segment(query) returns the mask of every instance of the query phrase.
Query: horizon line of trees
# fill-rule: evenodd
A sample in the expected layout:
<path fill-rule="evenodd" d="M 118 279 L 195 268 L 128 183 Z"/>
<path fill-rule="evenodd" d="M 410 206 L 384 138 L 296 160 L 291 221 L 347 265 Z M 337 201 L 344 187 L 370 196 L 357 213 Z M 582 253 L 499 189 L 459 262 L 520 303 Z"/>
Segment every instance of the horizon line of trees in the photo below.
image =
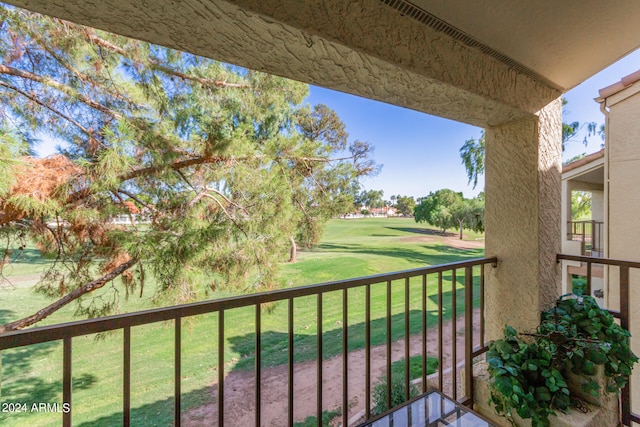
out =
<path fill-rule="evenodd" d="M 404 216 L 409 216 L 413 215 L 413 211 L 416 204 L 416 199 L 412 196 L 392 195 L 388 201 L 383 198 L 384 194 L 384 190 L 366 190 L 364 189 L 359 192 L 354 202 L 354 210 L 357 212 L 364 210 L 370 211 L 371 209 L 394 208 L 396 212 Z"/>

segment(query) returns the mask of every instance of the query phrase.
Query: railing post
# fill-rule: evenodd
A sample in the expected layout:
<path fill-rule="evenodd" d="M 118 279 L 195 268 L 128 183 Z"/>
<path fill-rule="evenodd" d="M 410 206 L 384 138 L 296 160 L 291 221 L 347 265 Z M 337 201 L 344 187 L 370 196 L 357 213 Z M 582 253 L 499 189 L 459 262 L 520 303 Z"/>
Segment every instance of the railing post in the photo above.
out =
<path fill-rule="evenodd" d="M 256 354 L 255 359 L 255 422 L 256 427 L 260 427 L 261 423 L 261 350 L 261 304 L 257 303 L 255 306 L 255 350 Z"/>
<path fill-rule="evenodd" d="M 480 264 L 480 290 L 479 288 L 480 295 L 480 339 L 479 341 L 480 347 L 484 347 L 485 343 L 485 292 L 484 279 L 485 271 L 484 264 Z"/>
<path fill-rule="evenodd" d="M 629 330 L 629 316 L 630 312 L 629 299 L 629 266 L 624 264 L 619 267 L 620 273 L 620 313 L 621 325 L 625 330 Z M 624 389 L 621 391 L 622 411 L 622 424 L 626 426 L 631 426 L 631 410 L 630 387 L 630 382 L 628 382 Z"/>
<path fill-rule="evenodd" d="M 68 411 L 64 411 L 64 405 L 63 408 L 63 427 L 71 427 L 72 423 L 72 337 L 65 337 L 63 340 L 63 405 L 68 404 Z"/>
<path fill-rule="evenodd" d="M 473 301 L 473 267 L 467 266 L 469 267 L 465 267 L 465 394 L 467 398 L 471 399 L 471 404 L 473 404 L 474 395 L 473 384 Z"/>
<path fill-rule="evenodd" d="M 125 326 L 123 333 L 123 427 L 130 427 L 130 392 L 131 370 L 131 330 L 130 326 Z"/>
<path fill-rule="evenodd" d="M 224 310 L 220 310 L 218 313 L 218 406 L 218 426 L 222 427 L 224 424 L 224 328 Z"/>
<path fill-rule="evenodd" d="M 342 330 L 343 340 L 342 344 L 343 348 L 343 404 L 343 426 L 348 426 L 348 417 L 349 413 L 348 402 L 348 353 L 349 352 L 348 347 L 348 289 L 343 289 L 342 294 L 343 299 L 342 301 L 343 309 Z"/>
<path fill-rule="evenodd" d="M 409 296 L 410 290 L 410 280 L 407 276 L 405 279 L 405 311 L 404 315 L 405 327 L 405 392 L 405 399 L 408 400 L 411 398 L 410 393 L 410 324 L 410 300 Z"/>
<path fill-rule="evenodd" d="M 174 348 L 174 427 L 180 427 L 181 423 L 181 317 L 175 317 L 175 326 L 174 339 L 175 343 Z"/>
<path fill-rule="evenodd" d="M 365 288 L 365 415 L 367 419 L 371 417 L 371 339 L 371 289 L 368 283 Z"/>
<path fill-rule="evenodd" d="M 317 409 L 316 407 L 317 415 L 317 420 L 319 424 L 321 424 L 323 408 L 323 391 L 322 389 L 323 383 L 323 324 L 322 326 L 323 316 L 322 312 L 323 310 L 323 294 L 319 293 L 317 296 Z"/>
<path fill-rule="evenodd" d="M 590 262 L 587 262 L 587 274 L 586 291 L 586 295 L 591 296 L 592 273 L 592 262 L 588 261 Z"/>
<path fill-rule="evenodd" d="M 423 274 L 422 279 L 422 346 L 422 391 L 423 393 L 427 391 L 427 326 L 427 276 Z"/>
<path fill-rule="evenodd" d="M 288 426 L 293 427 L 294 413 L 294 389 L 293 385 L 294 377 L 294 305 L 293 298 L 289 298 L 288 301 Z"/>
<path fill-rule="evenodd" d="M 452 381 L 453 391 L 452 389 L 453 400 L 457 401 L 458 397 L 458 389 L 457 354 L 457 282 L 456 270 L 453 268 L 451 277 L 452 285 L 451 310 L 452 315 L 451 320 L 452 352 L 451 360 L 452 370 Z"/>
<path fill-rule="evenodd" d="M 387 281 L 386 284 L 386 374 L 387 384 L 386 407 L 387 410 L 391 409 L 392 377 L 391 379 L 392 347 L 391 349 L 392 341 L 391 333 L 392 331 L 392 318 L 391 289 L 391 281 Z"/>
<path fill-rule="evenodd" d="M 442 392 L 443 384 L 443 341 L 443 299 L 442 295 L 443 291 L 443 277 L 442 272 L 438 272 L 438 340 L 438 389 Z"/>

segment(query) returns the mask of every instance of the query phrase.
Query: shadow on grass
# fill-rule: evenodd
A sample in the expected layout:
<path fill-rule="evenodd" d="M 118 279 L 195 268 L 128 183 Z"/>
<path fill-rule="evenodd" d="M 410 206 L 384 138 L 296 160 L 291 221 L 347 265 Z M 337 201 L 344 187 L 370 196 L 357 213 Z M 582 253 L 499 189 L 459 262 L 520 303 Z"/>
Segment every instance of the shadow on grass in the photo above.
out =
<path fill-rule="evenodd" d="M 270 331 L 263 331 L 261 335 L 261 358 L 263 367 L 270 367 L 288 363 L 288 334 L 284 332 Z M 232 371 L 239 370 L 252 370 L 255 366 L 255 348 L 256 336 L 254 332 L 248 334 L 227 338 L 234 353 L 240 354 L 240 360 L 233 366 Z M 293 335 L 294 359 L 296 363 L 318 359 L 317 338 L 316 334 L 298 334 Z M 322 341 L 323 359 L 328 359 L 342 353 L 342 344 L 343 330 L 341 325 L 323 332 Z M 349 352 L 365 348 L 365 322 L 349 323 L 348 334 L 348 346 Z M 381 317 L 370 320 L 371 346 L 375 346 L 385 344 L 387 339 L 387 320 L 383 313 Z M 391 342 L 396 341 L 405 337 L 405 312 L 391 315 Z M 422 329 L 422 310 L 409 310 L 409 335 L 421 333 Z M 452 290 L 443 290 L 442 297 L 442 321 L 451 320 L 452 310 Z M 465 307 L 464 287 L 456 289 L 456 311 L 458 315 L 463 315 Z M 438 323 L 439 315 L 437 310 L 427 310 L 426 316 L 427 328 L 434 328 Z M 478 295 L 479 280 L 474 280 L 474 295 Z M 429 295 L 428 299 L 437 305 L 438 300 L 437 295 Z M 464 277 L 457 277 L 457 285 L 463 285 Z M 479 298 L 475 297 L 473 303 L 474 308 L 479 306 Z M 450 279 L 442 285 L 451 286 Z"/>
<path fill-rule="evenodd" d="M 130 411 L 131 421 L 131 425 L 136 426 L 170 426 L 174 425 L 174 398 L 170 397 L 137 407 L 132 407 Z M 197 407 L 211 401 L 212 387 L 208 386 L 190 392 L 181 394 L 181 403 L 182 413 L 191 408 Z M 123 425 L 123 412 L 117 412 L 115 413 L 101 417 L 95 420 L 84 422 L 77 425 L 80 427 L 107 427 Z"/>
<path fill-rule="evenodd" d="M 0 351 L 2 376 L 1 393 L 3 402 L 18 402 L 25 403 L 30 407 L 32 403 L 51 402 L 58 402 L 62 389 L 62 374 L 59 380 L 46 381 L 32 373 L 37 370 L 35 365 L 52 356 L 53 352 L 61 346 L 59 341 L 44 343 Z M 89 373 L 73 377 L 73 389 L 87 389 L 94 385 L 97 378 Z M 4 324 L 12 318 L 13 311 L 7 310 L 0 310 L 0 323 Z M 0 414 L 0 419 L 4 418 L 4 414 Z M 63 366 L 60 362 L 60 373 Z"/>
<path fill-rule="evenodd" d="M 38 264 L 47 264 L 52 262 L 52 259 L 45 257 L 39 249 L 31 248 L 25 248 L 22 250 L 14 250 L 11 255 L 10 260 L 10 264 L 13 263 Z"/>
<path fill-rule="evenodd" d="M 4 350 L 0 353 L 2 358 L 2 402 L 17 402 L 24 403 L 30 408 L 32 404 L 60 402 L 62 387 L 62 364 L 60 360 L 60 379 L 52 380 L 46 380 L 43 375 L 36 376 L 33 372 L 37 372 L 35 365 L 46 359 L 56 359 L 52 354 L 60 344 L 59 342 L 49 342 L 15 349 Z M 97 377 L 92 374 L 84 374 L 72 377 L 74 391 L 91 388 L 97 382 Z M 0 420 L 12 414 L 4 414 L 0 414 Z"/>
<path fill-rule="evenodd" d="M 373 248 L 358 244 L 325 244 L 318 245 L 317 249 L 329 252 L 341 252 L 359 254 L 366 254 L 383 256 L 403 259 L 407 261 L 429 265 L 435 265 L 479 257 L 483 256 L 484 252 L 483 248 L 473 249 L 460 249 L 445 245 L 423 245 L 424 248 L 434 252 L 433 254 L 427 254 L 420 250 L 402 247 L 395 247 Z"/>
<path fill-rule="evenodd" d="M 459 233 L 449 232 L 442 232 L 442 230 L 428 229 L 423 228 L 405 227 L 390 227 L 388 226 L 384 228 L 405 232 L 410 233 L 414 233 L 428 235 L 446 237 L 457 237 Z"/>

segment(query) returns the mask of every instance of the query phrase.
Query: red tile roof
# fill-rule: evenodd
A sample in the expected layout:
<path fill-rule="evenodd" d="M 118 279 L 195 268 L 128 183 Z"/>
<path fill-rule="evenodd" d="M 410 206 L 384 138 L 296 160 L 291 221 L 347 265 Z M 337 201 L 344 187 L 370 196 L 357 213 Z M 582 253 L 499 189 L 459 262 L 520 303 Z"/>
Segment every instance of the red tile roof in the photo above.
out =
<path fill-rule="evenodd" d="M 600 158 L 604 157 L 604 149 L 601 149 L 600 151 L 590 154 L 582 158 L 572 162 L 563 166 L 562 173 L 564 173 L 572 170 L 592 162 Z"/>

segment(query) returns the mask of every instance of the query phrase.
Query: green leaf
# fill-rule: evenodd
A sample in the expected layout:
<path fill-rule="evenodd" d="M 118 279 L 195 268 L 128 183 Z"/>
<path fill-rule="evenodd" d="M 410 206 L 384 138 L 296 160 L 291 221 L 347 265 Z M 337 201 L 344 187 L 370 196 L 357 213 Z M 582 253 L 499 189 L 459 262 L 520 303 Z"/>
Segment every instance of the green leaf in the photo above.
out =
<path fill-rule="evenodd" d="M 546 387 L 542 387 L 542 386 L 536 388 L 535 395 L 538 400 L 546 402 L 551 400 L 551 395 L 550 390 Z"/>
<path fill-rule="evenodd" d="M 492 357 L 487 359 L 488 364 L 492 367 L 497 368 L 504 366 L 502 360 L 498 357 Z"/>
<path fill-rule="evenodd" d="M 511 366 L 506 366 L 504 369 L 508 372 L 513 376 L 517 376 L 519 372 L 518 371 L 518 370 Z"/>

